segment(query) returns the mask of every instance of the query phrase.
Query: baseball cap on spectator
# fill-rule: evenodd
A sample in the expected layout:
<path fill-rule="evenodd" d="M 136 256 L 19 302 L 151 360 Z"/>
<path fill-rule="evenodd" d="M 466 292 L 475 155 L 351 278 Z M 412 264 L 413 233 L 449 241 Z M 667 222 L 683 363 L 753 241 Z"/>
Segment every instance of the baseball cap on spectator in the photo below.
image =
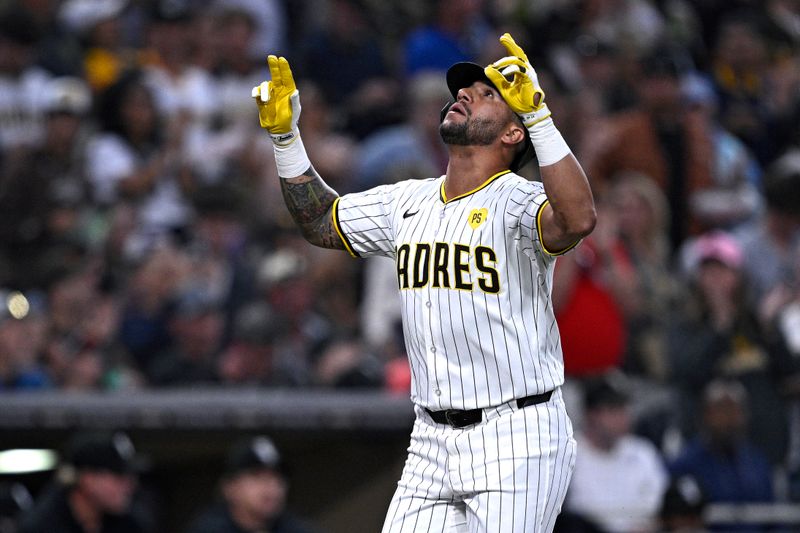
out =
<path fill-rule="evenodd" d="M 84 34 L 101 22 L 118 17 L 127 6 L 129 0 L 68 0 L 61 5 L 59 13 L 59 17 L 68 29 L 79 34 Z"/>
<path fill-rule="evenodd" d="M 688 59 L 683 54 L 673 47 L 665 46 L 658 46 L 642 58 L 640 62 L 642 73 L 646 78 L 663 77 L 679 78 L 689 70 Z"/>
<path fill-rule="evenodd" d="M 617 54 L 618 50 L 614 43 L 606 39 L 602 39 L 590 34 L 582 34 L 575 38 L 573 44 L 573 48 L 580 59 L 589 59 L 597 57 L 611 57 Z"/>
<path fill-rule="evenodd" d="M 198 317 L 210 313 L 218 311 L 222 308 L 223 303 L 220 298 L 209 290 L 201 287 L 194 287 L 183 290 L 178 296 L 174 309 L 175 316 L 186 318 Z"/>
<path fill-rule="evenodd" d="M 706 503 L 706 499 L 697 481 L 691 476 L 681 476 L 671 481 L 663 496 L 659 514 L 662 521 L 673 520 L 679 517 L 696 517 L 702 520 L 702 516 Z"/>
<path fill-rule="evenodd" d="M 737 271 L 742 265 L 743 261 L 743 253 L 740 245 L 733 237 L 726 233 L 721 231 L 715 231 L 702 235 L 690 244 L 688 251 L 689 271 L 695 274 L 699 267 L 709 262 L 715 262 Z"/>
<path fill-rule="evenodd" d="M 20 45 L 27 46 L 32 46 L 36 44 L 41 37 L 41 33 L 38 28 L 35 20 L 29 10 L 17 7 L 3 10 L 0 16 L 0 39 Z"/>
<path fill-rule="evenodd" d="M 629 403 L 629 394 L 625 385 L 623 375 L 612 372 L 604 375 L 592 378 L 586 381 L 584 387 L 584 408 L 588 410 L 606 407 L 622 407 Z"/>
<path fill-rule="evenodd" d="M 46 112 L 51 113 L 66 113 L 79 116 L 86 114 L 89 110 L 91 106 L 91 93 L 87 84 L 79 78 L 66 76 L 52 80 L 48 85 L 49 89 L 44 98 L 44 107 Z"/>
<path fill-rule="evenodd" d="M 119 474 L 133 474 L 142 471 L 144 467 L 143 457 L 138 456 L 129 437 L 124 432 L 116 432 L 112 434 L 98 433 L 81 433 L 74 437 L 67 447 L 64 463 L 77 471 L 85 470 L 96 471 L 107 471 Z"/>
<path fill-rule="evenodd" d="M 795 148 L 790 150 L 777 159 L 767 170 L 764 180 L 764 195 L 768 206 L 778 212 L 800 216 L 800 148 Z"/>
<path fill-rule="evenodd" d="M 192 18 L 192 14 L 188 0 L 157 0 L 153 2 L 150 15 L 153 21 L 157 22 L 172 23 L 178 23 L 190 21 Z"/>
<path fill-rule="evenodd" d="M 256 302 L 244 306 L 236 313 L 233 325 L 233 342 L 254 345 L 266 345 L 272 343 L 283 327 L 283 321 L 266 302 Z"/>
<path fill-rule="evenodd" d="M 265 436 L 257 436 L 249 439 L 237 442 L 230 450 L 226 459 L 224 477 L 229 479 L 235 477 L 241 473 L 260 470 L 271 470 L 283 474 L 285 470 L 283 462 L 279 452 L 272 440 Z"/>

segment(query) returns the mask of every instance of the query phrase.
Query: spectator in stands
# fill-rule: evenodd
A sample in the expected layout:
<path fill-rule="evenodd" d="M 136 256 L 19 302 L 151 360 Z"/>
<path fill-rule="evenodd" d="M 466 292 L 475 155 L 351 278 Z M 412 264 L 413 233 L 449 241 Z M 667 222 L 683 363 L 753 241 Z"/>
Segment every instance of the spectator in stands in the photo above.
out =
<path fill-rule="evenodd" d="M 445 71 L 450 65 L 460 61 L 474 61 L 478 59 L 491 28 L 482 13 L 483 0 L 437 0 L 428 6 L 428 19 L 422 26 L 415 29 L 406 36 L 403 45 L 403 57 L 406 76 L 427 70 Z"/>
<path fill-rule="evenodd" d="M 553 286 L 553 300 L 556 317 L 562 336 L 562 348 L 566 374 L 572 377 L 583 377 L 600 375 L 620 366 L 625 349 L 627 331 L 623 307 L 631 301 L 626 298 L 635 296 L 636 274 L 620 246 L 619 236 L 614 232 L 616 214 L 599 201 L 598 206 L 597 226 L 591 238 L 581 243 L 573 253 L 563 256 L 556 264 Z M 596 334 L 590 337 L 580 333 L 589 320 L 597 325 Z"/>
<path fill-rule="evenodd" d="M 652 531 L 656 523 L 660 504 L 668 483 L 668 476 L 658 451 L 650 442 L 631 434 L 630 398 L 621 381 L 621 374 L 608 374 L 585 383 L 583 427 L 576 437 L 580 449 L 565 503 L 565 521 L 570 522 L 574 520 L 590 524 L 602 531 L 613 533 L 628 533 L 636 531 Z"/>
<path fill-rule="evenodd" d="M 51 78 L 50 74 L 34 64 L 36 57 L 36 47 L 41 36 L 29 10 L 16 5 L 0 11 L 0 149 L 4 158 L 12 156 L 19 148 L 33 145 L 42 139 L 43 131 L 43 99 L 47 92 L 47 85 Z"/>
<path fill-rule="evenodd" d="M 348 105 L 351 100 L 355 103 L 359 91 L 369 82 L 382 79 L 388 74 L 388 70 L 379 38 L 369 20 L 369 12 L 362 0 L 331 0 L 326 6 L 328 10 L 322 27 L 309 32 L 299 51 L 301 57 L 299 73 L 302 78 L 310 79 L 318 85 L 331 105 L 342 107 Z"/>
<path fill-rule="evenodd" d="M 87 237 L 85 229 L 88 204 L 85 162 L 85 121 L 91 105 L 91 95 L 85 83 L 79 78 L 64 77 L 55 79 L 49 85 L 43 99 L 45 133 L 43 139 L 8 161 L 0 174 L 3 192 L 0 196 L 0 262 L 6 272 L 1 274 L 4 284 L 22 289 L 29 288 L 44 288 L 46 272 L 41 271 L 43 264 L 54 260 L 73 243 L 85 243 Z"/>
<path fill-rule="evenodd" d="M 740 380 L 750 394 L 752 411 L 759 414 L 750 419 L 748 436 L 766 452 L 773 464 L 784 460 L 787 447 L 787 431 L 786 406 L 778 391 L 780 361 L 786 360 L 785 345 L 765 334 L 757 319 L 753 308 L 747 304 L 747 280 L 741 271 L 745 252 L 729 234 L 714 232 L 699 237 L 687 247 L 691 289 L 682 311 L 672 313 L 668 344 L 672 386 L 676 387 L 680 401 L 682 426 L 686 436 L 695 435 L 697 416 L 701 402 L 700 393 L 706 384 L 717 378 L 725 377 Z"/>
<path fill-rule="evenodd" d="M 400 124 L 380 129 L 362 141 L 356 172 L 356 189 L 396 182 L 403 176 L 443 175 L 447 162 L 446 151 L 439 134 L 440 112 L 444 103 L 452 98 L 441 75 L 428 72 L 422 72 L 408 80 L 405 92 L 410 96 L 406 122 Z"/>
<path fill-rule="evenodd" d="M 772 470 L 768 459 L 747 436 L 747 420 L 751 411 L 746 390 L 740 383 L 729 380 L 713 380 L 703 390 L 703 399 L 700 412 L 702 426 L 698 435 L 688 443 L 680 455 L 668 464 L 672 477 L 689 475 L 695 478 L 709 503 L 762 503 L 774 501 Z M 722 529 L 726 531 L 739 530 L 729 525 Z M 764 415 L 760 411 L 757 416 Z"/>
<path fill-rule="evenodd" d="M 286 53 L 288 45 L 287 40 L 290 24 L 286 16 L 286 8 L 280 0 L 213 0 L 212 7 L 227 11 L 238 11 L 246 14 L 253 20 L 253 35 L 248 46 L 248 53 L 253 60 L 263 63 L 265 50 L 276 54 Z"/>
<path fill-rule="evenodd" d="M 196 35 L 192 33 L 194 12 L 190 0 L 154 0 L 149 11 L 148 44 L 154 59 L 143 68 L 144 80 L 153 93 L 157 110 L 168 122 L 170 127 L 184 130 L 184 137 L 187 143 L 194 141 L 202 142 L 220 103 L 209 72 L 192 64 L 192 46 Z"/>
<path fill-rule="evenodd" d="M 360 160 L 363 156 L 355 157 L 356 153 L 360 154 L 363 149 L 352 136 L 346 133 L 337 122 L 337 115 L 327 96 L 319 85 L 309 79 L 300 81 L 300 86 L 303 93 L 303 113 L 298 126 L 310 131 L 309 140 L 304 139 L 304 144 L 316 153 L 315 168 L 319 165 L 319 171 L 330 177 L 331 186 L 346 192 L 358 190 L 358 167 L 356 159 Z"/>
<path fill-rule="evenodd" d="M 312 533 L 312 527 L 288 511 L 286 499 L 289 487 L 284 462 L 271 439 L 264 436 L 258 436 L 235 444 L 229 451 L 220 485 L 221 500 L 201 512 L 188 528 L 187 533 L 242 533 L 266 531 L 273 533 Z"/>
<path fill-rule="evenodd" d="M 150 364 L 145 370 L 146 376 L 151 384 L 157 386 L 189 386 L 215 383 L 217 376 L 215 370 L 218 355 L 223 346 L 224 315 L 222 305 L 218 295 L 214 294 L 202 286 L 183 288 L 178 296 L 168 323 L 172 344 L 164 350 L 154 355 Z"/>
<path fill-rule="evenodd" d="M 52 380 L 45 364 L 39 359 L 45 346 L 47 338 L 47 317 L 42 296 L 29 293 L 27 295 L 16 291 L 0 290 L 0 299 L 3 303 L 0 313 L 0 390 L 23 390 L 48 388 L 52 386 Z"/>
<path fill-rule="evenodd" d="M 136 455 L 133 445 L 127 435 L 118 431 L 112 435 L 88 433 L 80 433 L 74 436 L 61 463 L 56 480 L 37 497 L 34 507 L 21 516 L 19 529 L 20 533 L 143 533 L 154 530 L 154 516 L 135 501 L 138 472 L 142 466 L 142 459 Z"/>
<path fill-rule="evenodd" d="M 140 253 L 152 246 L 170 232 L 180 231 L 186 226 L 190 212 L 184 192 L 191 187 L 191 176 L 180 152 L 182 131 L 166 130 L 155 105 L 153 93 L 145 84 L 140 73 L 135 71 L 127 74 L 99 96 L 98 112 L 101 129 L 89 143 L 87 157 L 87 168 L 93 202 L 102 209 L 107 209 L 118 203 L 125 202 L 135 206 L 137 213 L 136 229 L 128 245 Z"/>
<path fill-rule="evenodd" d="M 583 153 L 587 173 L 601 197 L 613 182 L 614 177 L 625 171 L 639 172 L 654 178 L 666 196 L 671 214 L 669 232 L 671 249 L 675 250 L 690 233 L 698 231 L 698 223 L 689 208 L 694 194 L 712 185 L 712 141 L 707 117 L 690 107 L 682 97 L 680 89 L 681 78 L 686 70 L 686 59 L 679 51 L 665 48 L 654 51 L 641 60 L 641 76 L 637 83 L 637 91 L 640 101 L 637 107 L 609 117 L 606 124 L 592 131 L 596 139 L 586 145 L 593 147 Z"/>
<path fill-rule="evenodd" d="M 377 387 L 383 385 L 383 369 L 381 363 L 365 346 L 358 338 L 343 339 L 331 342 L 318 357 L 315 363 L 315 381 L 317 385 L 333 388 L 352 388 Z"/>
<path fill-rule="evenodd" d="M 241 308 L 235 316 L 231 341 L 225 348 L 220 356 L 217 367 L 220 382 L 225 385 L 234 386 L 256 386 L 281 387 L 297 385 L 290 368 L 286 368 L 282 361 L 276 358 L 274 344 L 285 327 L 283 318 L 264 302 L 253 302 Z"/>
<path fill-rule="evenodd" d="M 60 5 L 59 16 L 65 27 L 80 39 L 82 47 L 82 70 L 89 85 L 95 93 L 101 92 L 118 81 L 125 71 L 139 66 L 141 59 L 135 50 L 127 47 L 124 39 L 122 15 L 128 5 L 128 0 L 68 0 Z"/>
<path fill-rule="evenodd" d="M 792 286 L 800 281 L 795 268 L 797 255 L 800 251 L 800 148 L 794 148 L 783 155 L 768 168 L 764 178 L 764 194 L 766 210 L 760 218 L 738 231 L 736 235 L 743 249 L 747 251 L 743 261 L 743 268 L 752 286 L 752 294 L 759 298 L 767 298 L 769 294 L 783 286 Z M 753 305 L 760 307 L 765 301 L 753 301 Z"/>
<path fill-rule="evenodd" d="M 33 504 L 33 500 L 31 495 L 27 488 L 22 483 L 18 482 L 2 481 L 0 484 L 0 530 L 4 533 L 17 533 L 18 529 L 17 524 L 19 515 L 24 511 L 28 510 Z"/>
<path fill-rule="evenodd" d="M 257 22 L 251 10 L 235 6 L 243 0 L 218 2 L 219 6 L 206 15 L 210 20 L 210 36 L 204 46 L 214 48 L 208 53 L 214 55 L 209 71 L 214 92 L 218 101 L 214 111 L 213 126 L 196 145 L 192 155 L 193 170 L 201 182 L 207 184 L 218 184 L 222 182 L 254 188 L 263 174 L 258 162 L 263 156 L 259 152 L 254 128 L 259 127 L 251 120 L 251 102 L 241 99 L 262 78 L 265 61 L 264 51 L 256 58 L 251 53 L 250 48 L 254 40 Z M 303 107 L 305 114 L 306 102 L 304 97 Z"/>
<path fill-rule="evenodd" d="M 742 10 L 722 16 L 713 48 L 712 78 L 720 101 L 720 121 L 725 128 L 747 144 L 762 164 L 768 164 L 775 156 L 776 143 L 772 136 L 777 116 L 773 114 L 770 90 L 769 74 L 770 62 L 768 43 L 762 27 L 763 20 L 752 11 Z"/>
<path fill-rule="evenodd" d="M 609 197 L 611 208 L 605 212 L 615 219 L 621 247 L 635 273 L 630 282 L 636 292 L 635 298 L 628 298 L 629 305 L 625 307 L 628 336 L 622 365 L 626 372 L 657 382 L 666 382 L 669 368 L 666 350 L 666 336 L 669 316 L 674 306 L 682 297 L 681 285 L 676 280 L 670 263 L 668 226 L 669 212 L 667 201 L 662 191 L 652 179 L 644 175 L 633 173 L 626 173 L 616 178 Z"/>
<path fill-rule="evenodd" d="M 144 372 L 154 363 L 156 354 L 168 348 L 172 341 L 169 325 L 170 311 L 180 287 L 185 283 L 189 275 L 190 263 L 185 252 L 174 247 L 166 246 L 155 250 L 141 259 L 135 266 L 126 281 L 127 290 L 122 302 L 122 308 L 119 326 L 119 341 L 126 350 L 139 370 Z"/>
<path fill-rule="evenodd" d="M 761 193 L 761 168 L 746 145 L 719 124 L 719 100 L 711 83 L 698 75 L 694 74 L 686 78 L 682 85 L 682 92 L 688 104 L 705 115 L 710 128 L 712 147 L 714 158 L 712 167 L 713 183 L 708 189 L 697 192 L 691 199 L 690 210 L 704 228 L 718 228 L 730 231 L 739 226 L 755 219 L 763 210 L 763 199 Z"/>
<path fill-rule="evenodd" d="M 326 101 L 338 115 L 337 125 L 339 130 L 359 139 L 385 125 L 402 120 L 402 113 L 398 112 L 402 96 L 399 92 L 397 80 L 391 76 L 387 44 L 377 32 L 368 3 L 363 0 L 331 0 L 322 4 L 326 7 L 323 16 L 307 14 L 308 19 L 315 18 L 320 22 L 312 26 L 305 39 L 298 45 L 299 65 L 298 72 L 302 80 L 311 80 L 320 90 Z"/>
<path fill-rule="evenodd" d="M 660 523 L 660 531 L 666 533 L 702 533 L 706 532 L 704 521 L 704 513 L 707 503 L 698 483 L 692 476 L 684 475 L 672 480 L 667 489 L 662 500 L 659 513 Z"/>

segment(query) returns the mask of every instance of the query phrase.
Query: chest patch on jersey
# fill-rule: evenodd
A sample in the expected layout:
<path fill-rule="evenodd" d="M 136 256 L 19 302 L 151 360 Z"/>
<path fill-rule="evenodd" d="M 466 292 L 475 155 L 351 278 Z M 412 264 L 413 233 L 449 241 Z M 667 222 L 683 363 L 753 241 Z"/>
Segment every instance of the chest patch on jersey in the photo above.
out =
<path fill-rule="evenodd" d="M 471 210 L 468 216 L 468 222 L 474 231 L 476 229 L 485 222 L 488 216 L 488 211 L 485 207 L 480 209 L 475 209 Z"/>

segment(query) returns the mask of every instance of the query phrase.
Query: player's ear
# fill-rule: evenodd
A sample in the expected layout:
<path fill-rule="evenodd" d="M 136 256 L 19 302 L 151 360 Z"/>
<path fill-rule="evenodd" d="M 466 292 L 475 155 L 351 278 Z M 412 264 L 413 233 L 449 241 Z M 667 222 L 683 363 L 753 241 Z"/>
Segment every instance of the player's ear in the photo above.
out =
<path fill-rule="evenodd" d="M 515 145 L 524 142 L 525 138 L 527 135 L 527 130 L 515 120 L 510 122 L 502 137 L 502 142 L 511 145 Z"/>

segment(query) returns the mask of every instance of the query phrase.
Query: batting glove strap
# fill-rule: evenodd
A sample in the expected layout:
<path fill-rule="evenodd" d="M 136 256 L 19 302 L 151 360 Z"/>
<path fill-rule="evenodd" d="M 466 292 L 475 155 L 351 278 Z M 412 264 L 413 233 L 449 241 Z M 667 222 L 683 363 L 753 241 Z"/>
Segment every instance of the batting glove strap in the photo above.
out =
<path fill-rule="evenodd" d="M 312 166 L 307 154 L 302 140 L 299 134 L 299 130 L 295 127 L 291 132 L 292 138 L 287 144 L 278 144 L 275 140 L 276 135 L 272 135 L 274 144 L 273 144 L 275 159 L 279 177 L 284 178 L 293 178 L 302 175 Z"/>

